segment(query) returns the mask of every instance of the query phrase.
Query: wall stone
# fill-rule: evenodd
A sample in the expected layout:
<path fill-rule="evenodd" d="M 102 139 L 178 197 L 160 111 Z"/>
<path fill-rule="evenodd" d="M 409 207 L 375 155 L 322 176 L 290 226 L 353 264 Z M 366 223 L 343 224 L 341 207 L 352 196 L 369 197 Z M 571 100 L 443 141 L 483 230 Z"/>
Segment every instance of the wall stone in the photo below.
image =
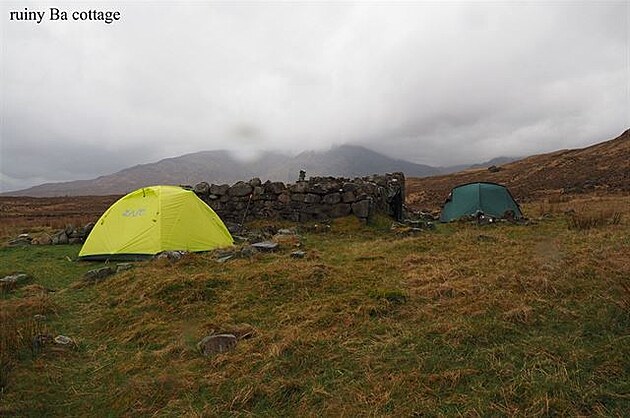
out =
<path fill-rule="evenodd" d="M 210 184 L 203 182 L 193 186 L 194 192 L 211 207 L 225 221 L 240 223 L 244 220 L 248 221 L 256 219 L 282 219 L 300 222 L 328 219 L 347 216 L 352 214 L 365 221 L 378 212 L 399 220 L 403 217 L 403 204 L 405 200 L 405 179 L 403 173 L 382 174 L 351 179 L 331 177 L 314 177 L 291 184 L 267 181 L 263 183 L 260 179 L 254 178 L 247 182 L 240 181 L 231 186 Z"/>

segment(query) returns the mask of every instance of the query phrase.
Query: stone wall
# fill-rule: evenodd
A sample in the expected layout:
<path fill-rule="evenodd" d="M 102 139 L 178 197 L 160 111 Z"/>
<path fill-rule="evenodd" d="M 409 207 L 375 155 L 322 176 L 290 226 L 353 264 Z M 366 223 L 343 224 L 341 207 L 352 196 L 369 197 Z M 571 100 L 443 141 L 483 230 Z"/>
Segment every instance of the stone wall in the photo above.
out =
<path fill-rule="evenodd" d="M 194 186 L 193 190 L 203 200 L 225 221 L 240 223 L 256 219 L 282 219 L 300 222 L 316 220 L 322 220 L 347 216 L 352 214 L 366 221 L 375 213 L 382 213 L 398 220 L 402 218 L 404 201 L 405 179 L 402 173 L 376 175 L 352 179 L 329 177 L 314 177 L 291 184 L 267 181 L 263 183 L 257 177 L 247 182 L 240 181 L 231 186 L 226 184 L 219 185 L 203 182 Z"/>

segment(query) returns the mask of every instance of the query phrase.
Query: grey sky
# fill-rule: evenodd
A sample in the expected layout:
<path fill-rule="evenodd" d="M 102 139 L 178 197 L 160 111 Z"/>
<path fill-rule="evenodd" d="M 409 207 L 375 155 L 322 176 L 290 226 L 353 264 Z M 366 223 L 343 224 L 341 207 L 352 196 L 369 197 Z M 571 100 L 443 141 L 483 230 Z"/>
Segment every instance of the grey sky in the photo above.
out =
<path fill-rule="evenodd" d="M 196 2 L 75 3 L 22 1 L 1 3 L 1 144 L 0 181 L 3 192 L 44 182 L 90 178 L 141 163 L 200 150 L 231 149 L 248 156 L 258 150 L 288 150 L 323 149 L 342 143 L 360 144 L 394 157 L 431 165 L 446 165 L 479 161 L 502 155 L 522 155 L 583 146 L 613 137 L 630 126 L 629 2 L 537 3 L 301 3 L 218 3 Z M 50 6 L 65 10 L 119 10 L 123 20 L 109 25 L 99 22 L 47 21 L 41 23 L 9 21 L 9 10 L 47 10 Z"/>

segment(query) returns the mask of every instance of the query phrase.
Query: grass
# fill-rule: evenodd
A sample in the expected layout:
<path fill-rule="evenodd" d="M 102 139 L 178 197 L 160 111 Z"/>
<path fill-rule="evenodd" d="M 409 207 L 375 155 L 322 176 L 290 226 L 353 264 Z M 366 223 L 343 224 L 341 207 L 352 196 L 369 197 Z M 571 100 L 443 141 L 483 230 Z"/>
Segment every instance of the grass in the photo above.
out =
<path fill-rule="evenodd" d="M 11 321 L 29 321 L 35 313 L 45 312 L 47 333 L 69 335 L 78 343 L 75 349 L 56 350 L 52 345 L 33 355 L 25 347 L 17 348 L 0 403 L 0 415 L 35 416 L 147 416 L 280 415 L 284 416 L 395 415 L 591 415 L 623 416 L 630 408 L 630 226 L 628 222 L 628 197 L 608 200 L 561 202 L 556 211 L 530 225 L 439 225 L 436 230 L 405 237 L 397 236 L 382 219 L 367 228 L 350 218 L 334 221 L 329 229 L 303 228 L 302 247 L 308 255 L 302 259 L 290 258 L 290 245 L 277 252 L 217 264 L 212 254 L 193 254 L 174 264 L 165 260 L 141 263 L 94 286 L 75 286 L 85 271 L 101 265 L 74 262 L 79 246 L 5 248 L 0 250 L 0 275 L 23 271 L 35 276 L 31 284 L 2 297 L 2 312 L 12 311 Z M 565 211 L 569 206 L 581 214 L 608 208 L 624 212 L 618 224 L 583 230 L 568 229 Z M 241 337 L 234 351 L 201 358 L 194 345 L 207 334 L 228 332 Z M 33 292 L 34 285 L 57 290 L 51 293 Z M 538 203 L 525 207 L 525 213 L 536 213 Z"/>

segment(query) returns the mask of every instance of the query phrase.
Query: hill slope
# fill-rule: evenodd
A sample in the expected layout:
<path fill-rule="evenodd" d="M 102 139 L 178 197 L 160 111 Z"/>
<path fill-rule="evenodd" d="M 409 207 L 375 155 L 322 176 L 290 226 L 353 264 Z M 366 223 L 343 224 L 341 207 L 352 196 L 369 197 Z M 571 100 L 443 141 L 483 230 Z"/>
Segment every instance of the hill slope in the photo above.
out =
<path fill-rule="evenodd" d="M 551 153 L 532 156 L 500 166 L 500 170 L 492 173 L 487 169 L 470 169 L 453 174 L 422 178 L 407 179 L 407 204 L 418 207 L 436 208 L 440 206 L 451 189 L 456 185 L 470 182 L 485 181 L 501 183 L 508 187 L 517 200 L 525 201 L 551 193 L 579 193 L 587 191 L 599 191 L 625 192 L 630 191 L 630 130 L 627 130 L 617 138 L 580 149 L 558 151 Z"/>
<path fill-rule="evenodd" d="M 244 162 L 234 158 L 231 154 L 225 151 L 204 151 L 166 159 L 153 163 L 138 165 L 113 174 L 99 177 L 95 179 L 45 184 L 18 191 L 4 194 L 14 196 L 32 196 L 37 197 L 123 194 L 144 186 L 154 184 L 193 184 L 203 181 L 218 183 L 232 183 L 254 177 L 283 181 L 293 181 L 297 179 L 300 169 L 306 169 L 308 176 L 321 175 L 328 175 L 352 177 L 387 172 L 402 171 L 408 176 L 424 176 L 438 174 L 441 169 L 391 158 L 362 147 L 345 145 L 322 152 L 304 152 L 294 157 L 268 151 L 252 162 Z"/>

